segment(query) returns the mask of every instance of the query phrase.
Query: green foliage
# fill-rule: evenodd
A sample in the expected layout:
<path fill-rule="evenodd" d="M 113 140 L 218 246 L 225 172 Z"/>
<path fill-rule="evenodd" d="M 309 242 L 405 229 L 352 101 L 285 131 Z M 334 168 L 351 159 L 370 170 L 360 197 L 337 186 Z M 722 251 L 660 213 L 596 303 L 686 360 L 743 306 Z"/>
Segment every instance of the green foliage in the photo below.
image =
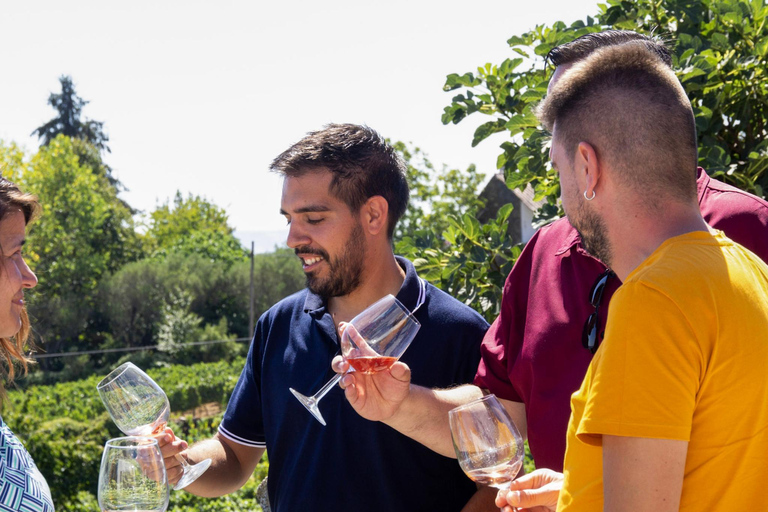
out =
<path fill-rule="evenodd" d="M 560 191 L 558 176 L 548 163 L 548 135 L 540 130 L 532 109 L 544 97 L 551 73 L 543 60 L 551 49 L 585 34 L 615 28 L 659 35 L 667 41 L 673 55 L 673 66 L 693 105 L 699 137 L 699 163 L 713 175 L 764 198 L 768 190 L 768 139 L 766 135 L 768 84 L 766 80 L 766 57 L 768 50 L 768 11 L 763 0 L 610 0 L 596 7 L 597 15 L 569 24 L 557 22 L 550 26 L 540 25 L 527 32 L 507 39 L 513 56 L 498 64 L 487 63 L 473 72 L 448 74 L 443 90 L 452 93 L 451 103 L 443 110 L 443 124 L 458 124 L 470 117 L 481 121 L 470 144 L 474 146 L 497 134 L 502 134 L 497 165 L 504 173 L 507 186 L 523 190 L 529 183 L 535 190 L 534 200 L 547 199 L 533 223 L 538 227 L 562 215 L 558 202 Z M 503 247 L 497 241 L 506 231 L 504 221 L 481 231 L 475 219 L 477 209 L 470 209 L 466 215 L 451 220 L 456 238 L 446 247 L 441 238 L 428 233 L 416 233 L 403 239 L 397 248 L 400 252 L 416 257 L 430 280 L 486 314 L 498 309 L 503 281 L 497 267 L 509 268 L 520 249 Z"/>
<path fill-rule="evenodd" d="M 228 267 L 201 255 L 174 253 L 162 260 L 148 259 L 130 263 L 102 281 L 99 290 L 98 312 L 106 332 L 111 334 L 110 341 L 105 342 L 104 347 L 132 347 L 154 345 L 168 307 L 172 307 L 180 293 L 190 301 L 182 310 L 202 319 L 203 334 L 196 335 L 189 341 L 207 341 L 213 339 L 222 339 L 230 333 L 238 337 L 248 337 L 249 305 L 250 261 L 242 261 Z M 273 253 L 254 255 L 255 318 L 279 300 L 303 287 L 304 275 L 295 257 L 289 249 L 280 249 Z M 217 338 L 200 339 L 215 334 L 207 328 L 220 325 L 224 318 L 229 332 L 218 331 Z M 210 347 L 211 354 L 221 349 Z"/>
<path fill-rule="evenodd" d="M 137 256 L 138 242 L 130 211 L 117 197 L 115 190 L 104 175 L 83 164 L 80 158 L 84 143 L 59 135 L 35 154 L 20 177 L 19 184 L 22 189 L 39 197 L 42 207 L 42 215 L 30 227 L 26 252 L 33 270 L 41 277 L 39 286 L 28 293 L 31 315 L 43 346 L 49 351 L 54 352 L 71 343 L 84 341 L 83 336 L 91 327 L 95 291 L 101 278 Z"/>
<path fill-rule="evenodd" d="M 396 251 L 412 260 L 420 275 L 445 291 L 473 307 L 490 322 L 497 316 L 504 282 L 521 250 L 521 246 L 512 244 L 506 231 L 507 219 L 512 210 L 512 205 L 508 204 L 501 208 L 495 219 L 483 225 L 469 212 L 460 218 L 452 216 L 448 218 L 450 225 L 443 235 L 446 245 L 430 232 L 421 232 L 400 241 L 396 247 Z"/>
<path fill-rule="evenodd" d="M 544 96 L 550 74 L 543 57 L 554 47 L 588 33 L 614 28 L 659 35 L 668 42 L 673 55 L 673 65 L 693 105 L 699 134 L 700 162 L 711 173 L 755 194 L 765 196 L 768 180 L 768 143 L 765 139 L 768 90 L 766 83 L 766 53 L 768 49 L 767 8 L 762 0 L 610 0 L 597 7 L 598 15 L 567 25 L 559 21 L 550 27 L 539 26 L 521 35 L 512 37 L 507 41 L 516 56 L 497 65 L 488 64 L 478 68 L 477 73 L 452 74 L 447 77 L 444 91 L 461 91 L 444 110 L 443 123 L 457 123 L 474 114 L 483 114 L 491 119 L 476 129 L 473 146 L 495 133 L 504 132 L 507 138 L 501 145 L 497 166 L 504 171 L 508 186 L 523 189 L 529 182 L 535 187 L 536 199 L 547 198 L 550 205 L 555 206 L 559 191 L 558 177 L 548 167 L 548 149 L 545 134 L 539 130 L 532 109 Z M 549 207 L 544 215 L 551 218 L 558 210 Z"/>
<path fill-rule="evenodd" d="M 169 303 L 165 304 L 162 321 L 160 325 L 157 338 L 160 351 L 176 354 L 180 349 L 182 344 L 201 340 L 196 339 L 196 335 L 199 331 L 199 327 L 202 319 L 193 313 L 189 312 L 189 307 L 191 300 L 189 293 L 180 292 L 177 294 L 173 294 Z"/>
<path fill-rule="evenodd" d="M 198 254 L 224 265 L 246 260 L 247 254 L 233 233 L 233 229 L 228 225 L 228 216 L 224 210 L 199 196 L 190 196 L 185 200 L 178 191 L 172 205 L 168 202 L 159 206 L 150 214 L 149 228 L 144 238 L 148 254 L 161 259 L 172 253 L 191 254 Z"/>
<path fill-rule="evenodd" d="M 0 175 L 12 182 L 17 183 L 20 177 L 26 168 L 25 155 L 23 151 L 13 142 L 7 144 L 0 138 Z"/>
<path fill-rule="evenodd" d="M 430 230 L 439 237 L 449 228 L 449 215 L 460 216 L 468 211 L 478 209 L 484 206 L 476 191 L 483 179 L 483 175 L 478 173 L 474 165 L 470 165 L 465 171 L 444 167 L 438 171 L 421 149 L 398 141 L 391 144 L 407 165 L 407 179 L 410 190 L 410 199 L 406 212 L 398 223 L 395 234 L 395 241 L 413 235 L 422 230 Z"/>
<path fill-rule="evenodd" d="M 102 376 L 93 376 L 83 380 L 46 386 L 31 386 L 22 391 L 12 389 L 4 406 L 3 417 L 22 441 L 49 483 L 57 509 L 78 512 L 97 510 L 96 489 L 103 446 L 108 439 L 123 435 L 113 424 L 99 398 L 95 387 Z M 223 415 L 197 420 L 188 419 L 180 414 L 205 403 L 216 402 L 224 406 L 235 385 L 245 360 L 241 358 L 231 363 L 217 363 L 173 366 L 165 368 L 149 368 L 148 372 L 168 394 L 172 410 L 171 425 L 177 435 L 191 443 L 209 438 L 215 433 Z M 217 499 L 199 498 L 184 492 L 171 492 L 171 509 L 181 511 L 258 510 L 255 499 L 256 488 L 267 472 L 268 463 L 266 457 L 258 466 L 252 479 L 237 493 Z"/>

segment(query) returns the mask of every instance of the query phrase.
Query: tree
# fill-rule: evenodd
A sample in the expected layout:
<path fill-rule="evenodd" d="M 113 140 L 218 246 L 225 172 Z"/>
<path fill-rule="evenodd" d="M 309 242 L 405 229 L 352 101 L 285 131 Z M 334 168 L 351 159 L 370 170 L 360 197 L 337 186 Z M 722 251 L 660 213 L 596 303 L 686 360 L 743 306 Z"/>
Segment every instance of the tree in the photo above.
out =
<path fill-rule="evenodd" d="M 199 196 L 189 195 L 186 201 L 178 191 L 172 205 L 168 202 L 159 206 L 150 214 L 148 230 L 144 238 L 147 251 L 152 257 L 163 258 L 171 253 L 198 254 L 225 265 L 230 265 L 238 261 L 245 261 L 247 253 L 233 233 L 233 228 L 228 225 L 228 216 L 223 209 Z"/>
<path fill-rule="evenodd" d="M 39 285 L 29 293 L 30 312 L 35 322 L 35 329 L 42 338 L 43 346 L 49 351 L 57 351 L 68 344 L 73 348 L 87 344 L 85 334 L 91 326 L 96 287 L 103 276 L 139 256 L 138 238 L 135 231 L 131 213 L 117 197 L 115 190 L 105 177 L 95 174 L 90 167 L 83 165 L 78 154 L 78 142 L 61 134 L 35 154 L 20 179 L 21 189 L 39 196 L 42 208 L 41 217 L 30 225 L 27 250 L 33 268 L 40 280 Z"/>
<path fill-rule="evenodd" d="M 551 72 L 543 59 L 550 49 L 584 34 L 614 28 L 659 35 L 669 42 L 673 55 L 673 66 L 693 105 L 698 132 L 700 164 L 711 174 L 764 198 L 768 189 L 768 140 L 766 134 L 768 87 L 765 80 L 768 48 L 768 9 L 762 0 L 609 0 L 596 7 L 597 15 L 567 25 L 559 21 L 551 26 L 541 25 L 521 35 L 512 36 L 507 42 L 515 56 L 495 65 L 488 63 L 473 72 L 448 75 L 444 91 L 457 91 L 441 117 L 444 124 L 463 122 L 468 116 L 487 116 L 487 120 L 475 130 L 472 147 L 496 133 L 504 133 L 496 166 L 504 172 L 508 187 L 522 189 L 529 183 L 535 188 L 536 200 L 547 198 L 547 204 L 538 214 L 540 226 L 562 214 L 558 206 L 559 184 L 557 175 L 548 164 L 548 137 L 540 128 L 531 109 L 544 97 Z M 400 252 L 423 255 L 417 262 L 431 280 L 481 309 L 490 317 L 498 310 L 505 273 L 498 271 L 498 262 L 509 268 L 520 248 L 498 246 L 497 235 L 506 222 L 498 218 L 496 226 L 479 226 L 471 213 L 451 220 L 455 228 L 455 243 L 446 249 L 434 239 L 405 239 L 399 247 Z M 499 293 L 480 293 L 482 302 L 474 303 L 483 284 Z M 463 261 L 482 261 L 484 253 L 486 264 L 468 269 Z"/>
<path fill-rule="evenodd" d="M 477 189 L 485 177 L 477 171 L 475 166 L 471 165 L 464 171 L 443 166 L 440 170 L 436 169 L 422 149 L 397 141 L 391 144 L 407 165 L 407 179 L 410 191 L 410 199 L 406 212 L 397 224 L 395 240 L 408 236 L 415 236 L 420 231 L 429 230 L 440 237 L 449 227 L 448 214 L 462 215 L 468 211 L 478 209 L 484 206 L 477 193 Z"/>
<path fill-rule="evenodd" d="M 504 170 L 508 186 L 522 188 L 529 182 L 535 185 L 538 198 L 547 197 L 553 207 L 559 193 L 558 177 L 547 168 L 548 154 L 545 134 L 540 129 L 531 108 L 544 97 L 550 73 L 543 58 L 553 47 L 585 34 L 613 28 L 635 30 L 649 35 L 656 34 L 668 41 L 673 54 L 673 66 L 693 105 L 698 131 L 701 164 L 712 174 L 763 197 L 768 190 L 768 142 L 765 137 L 768 108 L 768 86 L 765 82 L 768 45 L 768 9 L 762 0 L 611 0 L 598 6 L 598 16 L 567 25 L 559 21 L 551 27 L 537 26 L 534 30 L 508 40 L 509 47 L 520 57 L 506 60 L 499 65 L 485 64 L 476 73 L 452 74 L 447 77 L 444 91 L 462 90 L 445 109 L 442 119 L 444 124 L 457 123 L 476 113 L 487 115 L 492 119 L 477 127 L 472 143 L 473 147 L 494 133 L 504 132 L 508 138 L 502 144 L 497 166 Z M 543 213 L 551 217 L 557 211 L 551 207 Z"/>
<path fill-rule="evenodd" d="M 24 151 L 22 150 L 14 143 L 7 144 L 0 139 L 0 176 L 1 176 L 12 182 L 17 183 L 26 168 L 25 157 Z"/>
<path fill-rule="evenodd" d="M 59 79 L 61 86 L 61 94 L 51 93 L 47 102 L 58 112 L 58 115 L 46 123 L 35 129 L 32 133 L 42 140 L 42 145 L 47 146 L 60 134 L 72 138 L 84 140 L 99 150 L 109 152 L 110 148 L 106 144 L 109 139 L 103 130 L 103 122 L 85 119 L 81 120 L 82 108 L 90 102 L 78 97 L 71 77 L 62 75 Z"/>

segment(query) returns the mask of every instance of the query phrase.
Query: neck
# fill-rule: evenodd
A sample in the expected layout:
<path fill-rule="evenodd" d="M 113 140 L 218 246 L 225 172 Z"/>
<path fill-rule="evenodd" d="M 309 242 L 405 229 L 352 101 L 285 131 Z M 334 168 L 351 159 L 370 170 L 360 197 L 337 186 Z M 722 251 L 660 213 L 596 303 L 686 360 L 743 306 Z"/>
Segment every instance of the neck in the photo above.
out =
<path fill-rule="evenodd" d="M 610 265 L 612 269 L 622 281 L 668 239 L 685 234 L 697 231 L 709 231 L 709 227 L 703 219 L 697 203 L 686 204 L 668 202 L 661 211 L 637 213 L 628 213 L 622 216 L 608 228 L 613 260 Z"/>
<path fill-rule="evenodd" d="M 361 280 L 360 286 L 352 292 L 344 296 L 332 297 L 328 300 L 328 310 L 332 314 L 337 325 L 341 321 L 347 322 L 375 302 L 388 294 L 397 295 L 405 278 L 405 272 L 397 262 L 392 252 L 389 248 L 381 254 L 376 254 L 371 251 L 367 254 L 366 263 Z"/>

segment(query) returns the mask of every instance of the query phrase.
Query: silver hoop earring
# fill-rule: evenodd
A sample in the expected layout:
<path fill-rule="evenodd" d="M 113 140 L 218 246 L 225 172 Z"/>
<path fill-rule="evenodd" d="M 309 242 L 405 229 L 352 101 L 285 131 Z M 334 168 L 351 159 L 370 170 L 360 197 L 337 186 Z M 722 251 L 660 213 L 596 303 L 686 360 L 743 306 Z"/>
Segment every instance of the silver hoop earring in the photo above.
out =
<path fill-rule="evenodd" d="M 587 191 L 585 190 L 583 194 L 584 198 L 588 201 L 590 201 L 594 199 L 596 194 L 594 190 L 593 189 L 591 197 L 587 197 Z"/>

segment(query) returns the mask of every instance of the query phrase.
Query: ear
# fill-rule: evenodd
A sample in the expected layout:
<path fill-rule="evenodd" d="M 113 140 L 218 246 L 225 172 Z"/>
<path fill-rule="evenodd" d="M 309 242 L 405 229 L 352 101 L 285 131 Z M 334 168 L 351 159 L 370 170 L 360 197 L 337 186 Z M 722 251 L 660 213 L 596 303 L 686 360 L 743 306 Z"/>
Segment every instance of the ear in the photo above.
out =
<path fill-rule="evenodd" d="M 574 163 L 574 169 L 581 171 L 578 176 L 580 180 L 583 180 L 582 185 L 587 196 L 592 196 L 602 176 L 601 171 L 601 163 L 593 146 L 586 142 L 580 142 L 577 147 L 576 156 Z"/>
<path fill-rule="evenodd" d="M 384 197 L 377 195 L 369 198 L 361 209 L 361 222 L 364 228 L 369 234 L 374 235 L 382 234 L 386 235 L 388 220 L 388 202 Z"/>

